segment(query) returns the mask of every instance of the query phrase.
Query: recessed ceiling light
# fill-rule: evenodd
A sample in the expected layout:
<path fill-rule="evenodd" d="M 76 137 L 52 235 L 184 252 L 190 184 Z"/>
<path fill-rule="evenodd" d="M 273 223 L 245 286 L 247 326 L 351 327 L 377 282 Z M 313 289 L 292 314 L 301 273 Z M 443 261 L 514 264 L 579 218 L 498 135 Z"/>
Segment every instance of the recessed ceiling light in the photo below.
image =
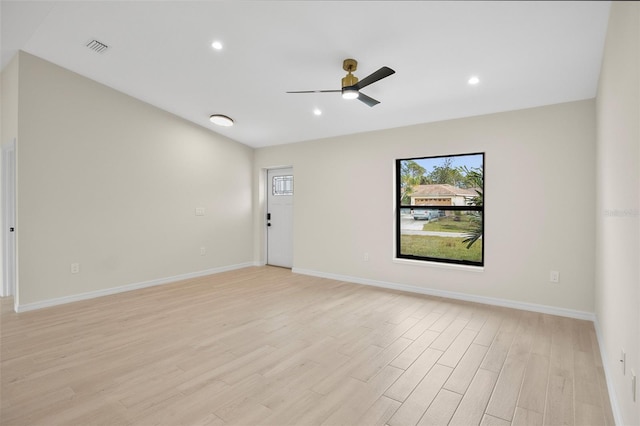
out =
<path fill-rule="evenodd" d="M 478 77 L 477 76 L 473 76 L 469 78 L 468 83 L 470 85 L 477 85 L 479 82 L 480 81 Z"/>
<path fill-rule="evenodd" d="M 210 116 L 210 121 L 215 124 L 220 126 L 227 127 L 233 126 L 234 122 L 231 118 L 225 115 L 219 114 L 215 114 Z"/>
<path fill-rule="evenodd" d="M 314 114 L 314 115 L 318 116 L 322 115 L 322 111 L 318 108 L 315 108 L 313 112 Z"/>
<path fill-rule="evenodd" d="M 216 40 L 212 42 L 211 46 L 213 49 L 220 50 L 224 47 L 223 46 L 221 42 Z"/>

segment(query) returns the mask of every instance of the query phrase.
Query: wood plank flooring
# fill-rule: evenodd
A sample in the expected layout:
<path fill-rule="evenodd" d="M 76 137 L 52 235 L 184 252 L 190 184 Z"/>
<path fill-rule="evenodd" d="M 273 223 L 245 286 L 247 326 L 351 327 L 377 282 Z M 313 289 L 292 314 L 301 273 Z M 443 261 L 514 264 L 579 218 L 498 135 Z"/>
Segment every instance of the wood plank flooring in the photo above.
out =
<path fill-rule="evenodd" d="M 11 312 L 12 299 L 2 299 L 0 355 L 1 391 L 0 424 L 5 425 L 432 425 L 614 425 L 601 360 L 592 322 L 375 288 L 295 274 L 282 268 L 256 267 L 20 314 Z"/>

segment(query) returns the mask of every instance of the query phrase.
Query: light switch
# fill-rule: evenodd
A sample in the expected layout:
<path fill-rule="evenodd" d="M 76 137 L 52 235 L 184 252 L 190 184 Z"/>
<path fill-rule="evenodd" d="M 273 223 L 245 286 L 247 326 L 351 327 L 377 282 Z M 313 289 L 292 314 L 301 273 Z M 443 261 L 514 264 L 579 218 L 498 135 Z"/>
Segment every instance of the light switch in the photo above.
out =
<path fill-rule="evenodd" d="M 197 207 L 195 210 L 195 215 L 198 216 L 204 216 L 205 214 L 205 208 L 203 207 Z"/>

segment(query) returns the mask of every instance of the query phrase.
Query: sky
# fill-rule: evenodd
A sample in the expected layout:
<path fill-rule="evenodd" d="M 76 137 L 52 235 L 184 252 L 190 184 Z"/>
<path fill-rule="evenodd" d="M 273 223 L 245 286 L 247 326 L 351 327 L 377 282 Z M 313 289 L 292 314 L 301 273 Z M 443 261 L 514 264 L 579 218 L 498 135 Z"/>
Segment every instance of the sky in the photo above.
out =
<path fill-rule="evenodd" d="M 455 168 L 458 167 L 465 166 L 469 169 L 481 167 L 483 162 L 483 154 L 466 154 L 462 155 L 439 157 L 434 157 L 419 159 L 412 159 L 418 164 L 426 169 L 426 174 L 430 173 L 435 166 L 442 166 L 446 158 L 451 158 L 451 166 Z"/>

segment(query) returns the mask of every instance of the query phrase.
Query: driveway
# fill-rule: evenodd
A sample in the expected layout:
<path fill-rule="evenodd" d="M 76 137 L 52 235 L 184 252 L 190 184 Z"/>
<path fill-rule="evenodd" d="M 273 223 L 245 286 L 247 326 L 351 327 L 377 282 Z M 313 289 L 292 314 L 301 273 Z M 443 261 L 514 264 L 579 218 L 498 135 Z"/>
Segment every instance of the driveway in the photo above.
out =
<path fill-rule="evenodd" d="M 401 233 L 405 235 L 422 235 L 429 236 L 452 237 L 464 237 L 465 233 L 448 232 L 436 231 L 423 231 L 423 225 L 428 221 L 418 220 L 414 220 L 412 216 L 408 215 L 402 215 L 401 220 Z"/>

